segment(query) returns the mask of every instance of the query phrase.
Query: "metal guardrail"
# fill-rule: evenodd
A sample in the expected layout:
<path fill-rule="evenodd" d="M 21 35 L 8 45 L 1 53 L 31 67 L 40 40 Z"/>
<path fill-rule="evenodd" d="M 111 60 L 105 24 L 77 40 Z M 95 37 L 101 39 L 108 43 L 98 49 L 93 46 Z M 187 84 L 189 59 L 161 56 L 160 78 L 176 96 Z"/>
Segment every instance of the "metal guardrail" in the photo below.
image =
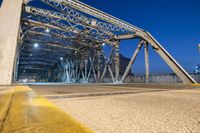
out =
<path fill-rule="evenodd" d="M 182 82 L 179 77 L 174 74 L 163 74 L 161 75 L 150 75 L 149 78 L 149 83 L 182 83 Z M 144 83 L 146 82 L 146 78 L 145 75 L 141 75 L 143 76 L 129 76 L 129 79 L 125 81 L 132 83 Z M 190 75 L 194 80 L 195 78 L 196 82 L 200 83 L 200 74 L 190 73 Z"/>

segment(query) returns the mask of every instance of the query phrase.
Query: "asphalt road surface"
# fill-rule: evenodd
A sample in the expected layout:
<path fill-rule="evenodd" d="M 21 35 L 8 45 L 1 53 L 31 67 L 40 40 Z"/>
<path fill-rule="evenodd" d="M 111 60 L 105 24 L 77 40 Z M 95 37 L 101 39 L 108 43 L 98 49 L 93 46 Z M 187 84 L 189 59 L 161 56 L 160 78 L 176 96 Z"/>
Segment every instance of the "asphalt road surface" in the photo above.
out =
<path fill-rule="evenodd" d="M 200 87 L 196 87 L 180 85 L 134 85 L 128 84 L 130 85 L 82 85 L 60 86 L 56 85 L 46 86 L 31 86 L 32 89 L 46 97 L 52 102 L 66 112 L 79 121 L 86 125 L 94 131 L 98 133 L 200 133 Z"/>

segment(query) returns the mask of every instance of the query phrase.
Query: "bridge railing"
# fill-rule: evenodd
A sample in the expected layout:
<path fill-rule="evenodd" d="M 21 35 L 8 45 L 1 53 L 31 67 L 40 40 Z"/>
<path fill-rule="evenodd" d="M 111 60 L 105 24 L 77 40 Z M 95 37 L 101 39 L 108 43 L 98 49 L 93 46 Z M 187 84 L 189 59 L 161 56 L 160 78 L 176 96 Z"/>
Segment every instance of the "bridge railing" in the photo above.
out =
<path fill-rule="evenodd" d="M 174 74 L 163 74 L 161 75 L 150 75 L 149 78 L 149 83 L 182 83 L 182 82 L 179 77 Z M 128 76 L 126 82 L 129 83 L 146 83 L 146 79 L 145 75 L 139 76 L 134 76 L 130 75 L 132 76 Z M 191 77 L 195 79 L 196 81 L 196 82 L 200 83 L 200 74 L 190 73 Z"/>

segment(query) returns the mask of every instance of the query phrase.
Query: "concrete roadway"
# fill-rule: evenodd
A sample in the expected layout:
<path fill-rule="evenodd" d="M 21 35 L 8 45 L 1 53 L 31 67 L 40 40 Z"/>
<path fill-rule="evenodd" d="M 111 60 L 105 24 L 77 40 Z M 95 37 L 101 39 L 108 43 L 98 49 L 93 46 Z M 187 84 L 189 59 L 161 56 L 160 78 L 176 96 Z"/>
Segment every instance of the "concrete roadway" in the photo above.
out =
<path fill-rule="evenodd" d="M 82 123 L 86 124 L 90 128 L 94 131 L 98 133 L 130 133 L 134 132 L 139 133 L 149 132 L 164 133 L 173 133 L 175 132 L 186 133 L 190 132 L 195 133 L 200 133 L 200 87 L 196 86 L 196 87 L 180 85 L 142 85 L 126 84 L 124 85 L 103 85 L 105 86 L 97 85 L 88 85 L 54 86 L 31 86 L 32 89 L 46 97 L 55 104 L 63 110 Z"/>

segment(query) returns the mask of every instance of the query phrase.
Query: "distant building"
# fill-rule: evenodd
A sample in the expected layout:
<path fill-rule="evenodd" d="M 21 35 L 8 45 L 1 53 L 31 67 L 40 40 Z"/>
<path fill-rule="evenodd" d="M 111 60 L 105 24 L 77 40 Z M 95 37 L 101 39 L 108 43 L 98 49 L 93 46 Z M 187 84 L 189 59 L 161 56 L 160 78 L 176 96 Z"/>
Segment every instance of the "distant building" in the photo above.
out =
<path fill-rule="evenodd" d="M 130 59 L 125 57 L 124 56 L 120 54 L 120 75 L 123 75 L 130 61 Z M 131 69 L 128 74 L 132 74 Z"/>
<path fill-rule="evenodd" d="M 122 76 L 124 73 L 130 61 L 130 59 L 126 57 L 124 57 L 124 56 L 120 54 L 120 68 L 119 66 L 120 72 L 118 73 Z M 111 67 L 114 73 L 115 67 L 115 63 L 114 63 L 112 65 Z M 131 75 L 132 74 L 131 69 L 128 74 Z M 114 60 L 113 58 L 113 62 L 115 61 Z"/>

